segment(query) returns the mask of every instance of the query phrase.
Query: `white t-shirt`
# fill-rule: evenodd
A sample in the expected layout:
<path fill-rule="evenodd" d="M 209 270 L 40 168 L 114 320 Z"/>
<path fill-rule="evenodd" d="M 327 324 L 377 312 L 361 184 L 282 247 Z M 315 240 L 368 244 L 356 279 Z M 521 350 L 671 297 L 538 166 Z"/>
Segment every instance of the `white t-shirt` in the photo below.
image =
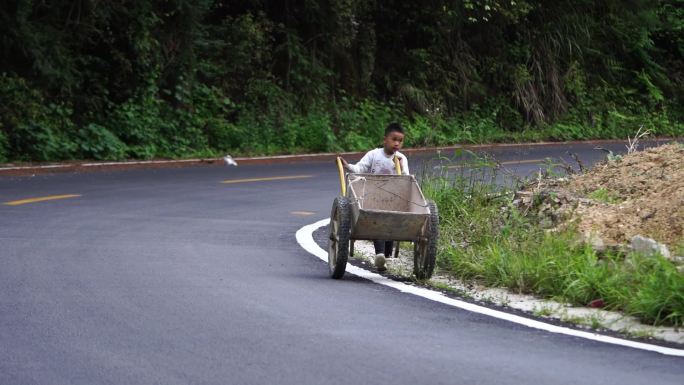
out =
<path fill-rule="evenodd" d="M 357 164 L 349 164 L 347 168 L 354 173 L 387 174 L 395 174 L 394 157 L 399 155 L 402 172 L 403 175 L 408 175 L 409 171 L 407 159 L 404 155 L 397 151 L 394 155 L 389 156 L 385 153 L 384 148 L 377 148 L 366 153 L 362 159 Z"/>

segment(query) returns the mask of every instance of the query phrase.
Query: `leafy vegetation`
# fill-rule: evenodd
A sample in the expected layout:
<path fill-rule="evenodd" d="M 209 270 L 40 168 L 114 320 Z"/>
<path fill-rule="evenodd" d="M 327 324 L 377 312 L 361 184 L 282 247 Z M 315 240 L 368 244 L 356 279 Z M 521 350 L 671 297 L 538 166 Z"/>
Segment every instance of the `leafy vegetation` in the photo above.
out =
<path fill-rule="evenodd" d="M 447 159 L 442 160 L 442 173 L 435 177 L 425 172 L 422 182 L 423 193 L 436 202 L 440 210 L 440 252 L 438 256 L 439 269 L 462 279 L 478 281 L 489 286 L 504 287 L 518 292 L 535 294 L 585 306 L 600 298 L 607 308 L 620 310 L 638 317 L 647 323 L 684 326 L 684 277 L 671 262 L 661 257 L 647 257 L 636 254 L 627 255 L 609 251 L 600 255 L 588 245 L 578 242 L 576 234 L 571 229 L 552 233 L 545 231 L 539 223 L 526 216 L 510 203 L 517 181 L 510 180 L 502 185 L 500 172 L 492 160 L 474 157 L 457 169 L 452 167 Z"/>
<path fill-rule="evenodd" d="M 381 128 L 391 120 L 401 120 L 409 130 L 409 145 L 436 145 L 520 140 L 608 138 L 623 138 L 641 125 L 656 135 L 682 135 L 684 131 L 684 13 L 681 0 L 581 1 L 543 2 L 539 0 L 500 2 L 481 0 L 434 2 L 407 2 L 395 0 L 245 1 L 170 0 L 162 2 L 36 1 L 22 0 L 0 5 L 0 160 L 110 159 L 194 156 L 222 153 L 263 154 L 310 151 L 360 150 L 376 145 Z"/>

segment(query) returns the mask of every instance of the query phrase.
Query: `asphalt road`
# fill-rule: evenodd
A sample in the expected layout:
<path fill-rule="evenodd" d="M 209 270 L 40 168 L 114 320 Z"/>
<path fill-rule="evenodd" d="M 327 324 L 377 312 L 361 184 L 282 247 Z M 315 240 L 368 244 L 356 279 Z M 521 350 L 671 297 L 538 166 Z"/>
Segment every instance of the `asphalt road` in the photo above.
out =
<path fill-rule="evenodd" d="M 332 200 L 339 190 L 335 167 L 325 162 L 231 167 L 199 167 L 0 178 L 0 202 L 14 202 L 18 205 L 0 205 L 0 384 L 415 384 L 683 384 L 684 359 L 544 332 L 448 307 L 349 276 L 342 280 L 329 280 L 326 264 L 303 251 L 293 236 L 301 226 L 328 216 Z M 589 163 L 604 156 L 587 145 L 500 149 L 492 151 L 504 162 L 536 160 L 576 151 Z M 523 175 L 538 169 L 538 165 L 527 162 L 507 165 Z M 226 184 L 221 181 L 296 175 L 294 179 L 247 181 Z M 69 195 L 79 196 L 39 202 L 15 202 L 30 198 Z M 430 156 L 422 155 L 409 159 L 415 171 Z"/>

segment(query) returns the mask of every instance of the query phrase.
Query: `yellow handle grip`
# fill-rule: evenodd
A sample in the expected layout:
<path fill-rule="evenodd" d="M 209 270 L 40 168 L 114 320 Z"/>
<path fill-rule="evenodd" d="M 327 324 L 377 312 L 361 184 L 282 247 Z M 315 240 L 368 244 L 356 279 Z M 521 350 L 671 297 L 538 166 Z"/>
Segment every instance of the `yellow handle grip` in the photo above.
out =
<path fill-rule="evenodd" d="M 394 162 L 396 170 L 396 174 L 398 175 L 402 175 L 400 162 L 397 156 L 395 154 L 394 158 Z"/>
<path fill-rule="evenodd" d="M 337 157 L 337 163 L 339 174 L 340 183 L 342 196 L 346 196 L 346 187 L 344 179 L 344 169 L 342 163 L 341 157 Z"/>

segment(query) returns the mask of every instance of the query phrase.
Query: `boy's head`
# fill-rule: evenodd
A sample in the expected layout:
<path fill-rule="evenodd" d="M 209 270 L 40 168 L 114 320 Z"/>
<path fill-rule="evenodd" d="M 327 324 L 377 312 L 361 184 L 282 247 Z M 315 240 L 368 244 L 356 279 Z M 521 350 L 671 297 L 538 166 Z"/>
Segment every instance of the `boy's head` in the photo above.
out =
<path fill-rule="evenodd" d="M 384 143 L 384 149 L 387 154 L 393 154 L 401 149 L 403 144 L 404 136 L 404 130 L 402 126 L 397 122 L 392 122 L 385 128 Z"/>

